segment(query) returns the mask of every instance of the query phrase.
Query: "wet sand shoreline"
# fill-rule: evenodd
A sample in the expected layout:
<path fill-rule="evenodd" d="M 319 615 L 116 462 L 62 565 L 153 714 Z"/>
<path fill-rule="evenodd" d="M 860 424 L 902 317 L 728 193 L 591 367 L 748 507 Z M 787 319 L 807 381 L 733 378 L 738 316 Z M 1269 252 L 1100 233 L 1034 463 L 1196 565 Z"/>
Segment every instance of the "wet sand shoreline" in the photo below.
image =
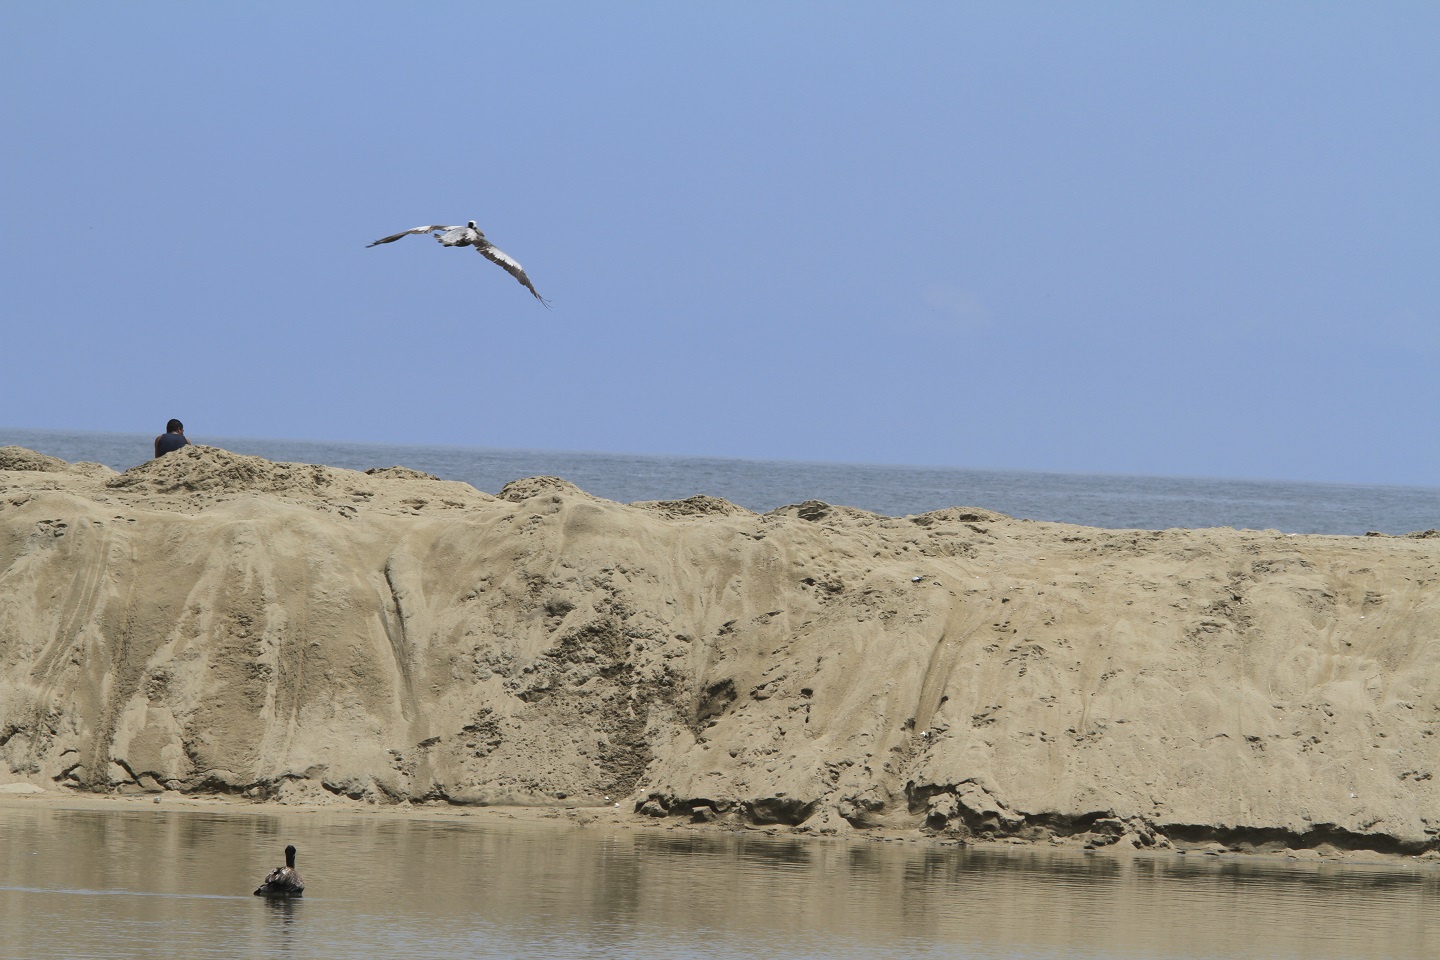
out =
<path fill-rule="evenodd" d="M 1239 858 L 1248 862 L 1302 865 L 1329 863 L 1364 868 L 1393 869 L 1400 866 L 1440 878 L 1440 854 L 1398 855 L 1369 850 L 1297 849 L 1254 851 L 1227 849 L 1216 843 L 1158 849 L 1114 845 L 1091 848 L 1072 843 L 947 838 L 898 829 L 877 829 L 839 837 L 772 826 L 724 825 L 658 820 L 613 807 L 529 806 L 460 807 L 434 803 L 384 806 L 349 800 L 328 804 L 287 804 L 214 796 L 180 795 L 94 795 L 0 792 L 0 819 L 8 810 L 41 809 L 141 816 L 157 813 L 195 814 L 242 817 L 292 816 L 333 816 L 424 823 L 453 823 L 489 827 L 520 826 L 564 826 L 609 831 L 710 835 L 742 834 L 805 842 L 896 843 L 924 848 L 967 849 L 994 853 L 1135 858 L 1202 857 Z"/>

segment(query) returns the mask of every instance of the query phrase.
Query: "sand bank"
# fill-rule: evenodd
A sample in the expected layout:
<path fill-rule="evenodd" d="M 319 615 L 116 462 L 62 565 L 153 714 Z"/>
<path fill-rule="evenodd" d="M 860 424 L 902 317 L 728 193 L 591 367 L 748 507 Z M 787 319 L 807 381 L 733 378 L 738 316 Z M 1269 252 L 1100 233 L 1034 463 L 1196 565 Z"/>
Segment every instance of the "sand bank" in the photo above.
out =
<path fill-rule="evenodd" d="M 600 500 L 555 477 L 515 481 L 495 496 L 403 468 L 357 472 L 189 448 L 121 473 L 4 447 L 0 457 L 0 779 L 62 796 L 117 792 L 297 804 L 504 806 L 815 832 L 1029 840 L 1126 848 L 1174 845 L 1434 853 L 1440 846 L 1440 540 L 1433 537 L 1322 537 L 1230 530 L 1117 531 L 1015 520 L 975 507 L 895 519 L 813 501 L 757 515 L 717 498 L 626 505 Z"/>

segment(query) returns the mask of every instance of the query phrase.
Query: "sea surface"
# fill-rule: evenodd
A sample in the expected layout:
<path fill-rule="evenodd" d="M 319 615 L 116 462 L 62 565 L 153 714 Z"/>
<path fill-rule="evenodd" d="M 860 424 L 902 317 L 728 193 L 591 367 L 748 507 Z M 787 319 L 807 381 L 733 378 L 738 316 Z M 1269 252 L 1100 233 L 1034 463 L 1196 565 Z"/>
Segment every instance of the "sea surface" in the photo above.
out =
<path fill-rule="evenodd" d="M 1230 855 L 1119 856 L 1025 849 L 1012 852 L 903 842 L 780 838 L 751 833 L 652 832 L 554 822 L 496 822 L 495 818 L 409 819 L 359 812 L 248 812 L 234 808 L 67 810 L 19 802 L 0 805 L 0 958 L 10 960 L 127 960 L 131 958 L 351 960 L 370 957 L 664 960 L 781 960 L 941 958 L 1133 960 L 1431 958 L 1440 939 L 1440 869 L 1412 861 L 1377 864 L 1296 862 Z M 273 902 L 251 893 L 292 843 L 306 887 L 302 900 Z"/>
<path fill-rule="evenodd" d="M 1370 532 L 1398 535 L 1440 528 L 1440 487 L 1384 486 L 1225 479 L 1079 474 L 613 454 L 196 436 L 193 441 L 278 461 L 312 463 L 355 469 L 401 465 L 495 493 L 512 480 L 535 476 L 558 476 L 597 496 L 621 502 L 680 499 L 699 494 L 721 497 L 759 513 L 813 499 L 893 516 L 906 516 L 954 506 L 979 507 L 1026 519 L 1065 522 L 1099 527 L 1146 529 L 1229 527 L 1307 534 L 1361 535 Z M 153 435 L 0 428 L 0 445 L 16 444 L 70 461 L 94 461 L 121 471 L 150 459 Z"/>

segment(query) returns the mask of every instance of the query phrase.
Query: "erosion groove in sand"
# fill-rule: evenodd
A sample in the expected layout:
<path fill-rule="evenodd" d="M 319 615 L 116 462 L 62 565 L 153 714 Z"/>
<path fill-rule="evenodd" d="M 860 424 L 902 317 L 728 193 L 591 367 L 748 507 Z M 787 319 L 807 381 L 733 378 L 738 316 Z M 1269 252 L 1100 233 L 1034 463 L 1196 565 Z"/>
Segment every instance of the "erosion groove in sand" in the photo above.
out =
<path fill-rule="evenodd" d="M 225 793 L 268 801 L 447 802 L 453 804 L 622 804 L 650 816 L 844 833 L 867 828 L 1139 846 L 1211 842 L 1258 847 L 1330 845 L 1409 854 L 1440 850 L 1440 540 L 1433 537 L 1322 537 L 1227 529 L 1124 531 L 1021 521 L 973 507 L 896 519 L 812 501 L 757 515 L 715 497 L 626 505 L 600 500 L 555 477 L 515 481 L 495 496 L 403 468 L 359 472 L 269 461 L 195 445 L 120 474 L 7 446 L 0 460 L 0 777 L 58 791 Z"/>

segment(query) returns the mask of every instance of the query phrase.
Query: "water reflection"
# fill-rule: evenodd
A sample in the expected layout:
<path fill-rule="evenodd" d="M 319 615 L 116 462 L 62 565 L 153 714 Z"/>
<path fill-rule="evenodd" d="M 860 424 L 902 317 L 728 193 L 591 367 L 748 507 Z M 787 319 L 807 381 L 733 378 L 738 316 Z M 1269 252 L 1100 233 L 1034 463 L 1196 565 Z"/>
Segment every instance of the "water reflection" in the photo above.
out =
<path fill-rule="evenodd" d="M 362 814 L 67 811 L 0 806 L 0 958 L 150 957 L 160 952 L 184 957 L 347 957 L 402 953 L 419 956 L 536 957 L 918 957 L 1421 957 L 1440 936 L 1440 871 L 1436 867 L 1285 863 L 1253 858 L 1178 856 L 1127 859 L 1022 848 L 1013 852 L 915 844 L 797 840 L 746 833 L 623 832 L 563 825 L 500 824 L 493 820 L 403 821 Z M 308 892 L 298 901 L 249 895 L 286 842 L 301 849 Z"/>
<path fill-rule="evenodd" d="M 257 899 L 263 903 L 268 922 L 267 929 L 267 953 L 273 955 L 289 955 L 297 944 L 297 920 L 304 908 L 300 899 L 261 897 Z"/>

